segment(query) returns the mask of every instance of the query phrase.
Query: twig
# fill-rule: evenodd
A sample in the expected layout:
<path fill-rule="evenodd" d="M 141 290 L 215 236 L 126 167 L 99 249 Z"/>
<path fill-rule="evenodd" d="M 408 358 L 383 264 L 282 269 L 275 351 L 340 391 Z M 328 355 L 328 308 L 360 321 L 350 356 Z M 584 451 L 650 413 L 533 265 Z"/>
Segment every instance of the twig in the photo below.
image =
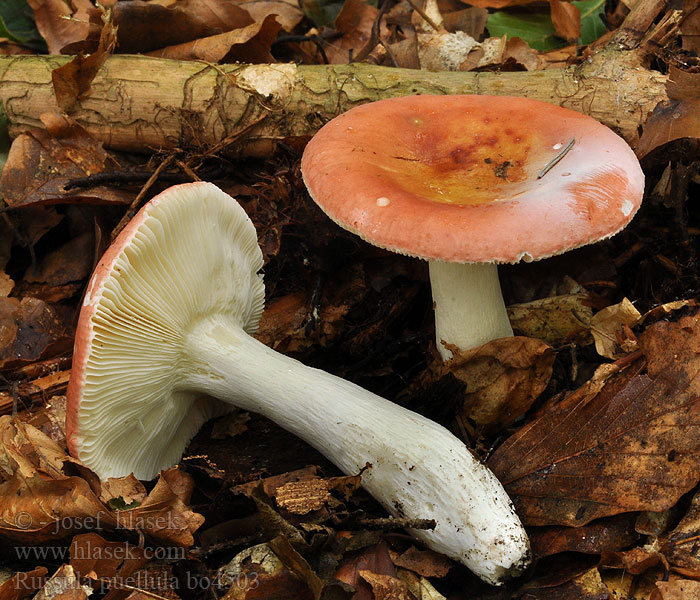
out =
<path fill-rule="evenodd" d="M 537 177 L 537 179 L 543 178 L 549 170 L 550 170 L 570 151 L 573 146 L 575 142 L 575 138 L 571 138 L 571 139 L 553 159 L 548 163 L 545 166 L 540 172 Z"/>
<path fill-rule="evenodd" d="M 174 155 L 170 155 L 163 160 L 158 166 L 138 194 L 123 217 L 122 218 L 112 232 L 111 236 L 112 242 L 136 213 L 140 207 L 141 201 L 155 181 L 157 180 L 160 174 L 170 163 L 174 159 Z"/>

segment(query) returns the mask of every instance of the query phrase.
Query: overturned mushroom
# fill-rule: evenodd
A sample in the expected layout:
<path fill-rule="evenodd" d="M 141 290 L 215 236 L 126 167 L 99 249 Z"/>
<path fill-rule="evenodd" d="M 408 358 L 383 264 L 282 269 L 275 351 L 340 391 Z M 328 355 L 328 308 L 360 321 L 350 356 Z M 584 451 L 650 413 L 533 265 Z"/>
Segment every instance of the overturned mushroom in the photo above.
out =
<path fill-rule="evenodd" d="M 251 221 L 237 202 L 210 183 L 197 183 L 173 187 L 150 201 L 121 233 L 99 263 L 89 285 L 77 328 L 73 372 L 68 390 L 67 435 L 70 451 L 104 478 L 134 474 L 146 480 L 178 461 L 186 444 L 206 419 L 237 407 L 261 413 L 308 442 L 349 475 L 369 465 L 362 478 L 364 487 L 393 514 L 436 520 L 433 531 L 413 531 L 428 546 L 464 563 L 487 582 L 498 584 L 522 571 L 529 561 L 528 539 L 499 480 L 446 428 L 344 380 L 277 353 L 249 335 L 255 329 L 263 307 L 262 257 Z"/>
<path fill-rule="evenodd" d="M 481 96 L 411 96 L 378 101 L 357 107 L 328 122 L 307 145 L 302 161 L 302 172 L 311 196 L 334 222 L 379 247 L 428 260 L 435 310 L 437 348 L 445 361 L 453 357 L 443 342 L 468 350 L 496 338 L 512 335 L 498 279 L 497 264 L 543 259 L 612 236 L 630 222 L 641 202 L 645 179 L 635 155 L 623 139 L 592 118 L 564 108 L 524 98 Z"/>

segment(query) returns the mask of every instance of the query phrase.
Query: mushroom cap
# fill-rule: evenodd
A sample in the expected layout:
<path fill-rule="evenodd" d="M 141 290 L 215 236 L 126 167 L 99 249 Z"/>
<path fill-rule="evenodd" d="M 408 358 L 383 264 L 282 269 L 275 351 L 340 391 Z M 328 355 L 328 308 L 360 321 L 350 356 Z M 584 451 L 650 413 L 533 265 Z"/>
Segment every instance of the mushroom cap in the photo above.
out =
<path fill-rule="evenodd" d="M 218 312 L 234 319 L 247 333 L 254 333 L 263 310 L 264 286 L 259 271 L 263 263 L 254 226 L 238 203 L 211 183 L 200 182 L 171 187 L 147 203 L 118 236 L 97 265 L 86 292 L 77 327 L 71 377 L 67 393 L 66 435 L 70 452 L 104 478 L 132 472 L 138 477 L 146 478 L 178 462 L 187 443 L 207 419 L 231 411 L 233 406 L 183 388 L 181 375 L 182 351 L 187 330 L 199 317 Z"/>
<path fill-rule="evenodd" d="M 333 221 L 369 242 L 393 251 L 427 259 L 454 262 L 514 262 L 540 259 L 604 239 L 618 232 L 631 220 L 641 203 L 645 179 L 634 153 L 622 138 L 594 119 L 571 110 L 538 101 L 514 97 L 467 95 L 463 96 L 412 96 L 388 99 L 359 106 L 330 121 L 309 141 L 302 159 L 302 174 L 311 196 Z M 573 137 L 573 147 L 540 179 L 542 169 L 557 156 Z"/>

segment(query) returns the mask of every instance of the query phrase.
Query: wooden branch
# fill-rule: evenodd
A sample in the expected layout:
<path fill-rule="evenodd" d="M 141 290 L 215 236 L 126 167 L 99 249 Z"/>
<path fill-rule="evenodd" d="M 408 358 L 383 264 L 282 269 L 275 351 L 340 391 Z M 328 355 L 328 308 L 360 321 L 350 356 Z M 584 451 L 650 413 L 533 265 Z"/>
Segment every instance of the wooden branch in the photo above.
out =
<path fill-rule="evenodd" d="M 505 73 L 491 72 L 430 72 L 360 64 L 342 65 L 298 66 L 291 64 L 255 65 L 216 65 L 123 55 L 110 57 L 93 82 L 91 91 L 70 115 L 109 148 L 133 151 L 144 151 L 183 148 L 204 150 L 217 145 L 230 155 L 266 156 L 285 138 L 311 135 L 328 120 L 355 105 L 393 96 L 413 94 L 485 94 L 525 96 L 570 108 L 594 117 L 620 133 L 632 145 L 636 144 L 639 128 L 658 104 L 667 101 L 664 75 L 644 68 L 635 53 L 604 49 L 580 66 L 542 71 Z M 70 57 L 42 56 L 0 57 L 0 102 L 8 120 L 12 137 L 30 128 L 42 128 L 41 114 L 58 111 L 50 74 Z"/>

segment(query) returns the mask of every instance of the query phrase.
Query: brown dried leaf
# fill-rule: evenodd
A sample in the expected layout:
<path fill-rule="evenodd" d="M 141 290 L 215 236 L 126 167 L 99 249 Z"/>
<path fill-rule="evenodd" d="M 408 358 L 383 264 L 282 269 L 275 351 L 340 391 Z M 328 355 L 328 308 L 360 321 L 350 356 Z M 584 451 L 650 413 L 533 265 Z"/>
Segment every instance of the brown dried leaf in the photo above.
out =
<path fill-rule="evenodd" d="M 639 142 L 635 149 L 637 156 L 642 158 L 657 148 L 671 141 L 687 138 L 697 140 L 700 136 L 700 74 L 681 70 L 671 65 L 668 81 L 666 85 L 670 101 L 665 105 L 658 105 L 645 125 Z"/>
<path fill-rule="evenodd" d="M 588 554 L 598 554 L 605 550 L 610 551 L 616 551 L 630 546 L 638 540 L 640 536 L 635 530 L 635 518 L 632 514 L 600 519 L 582 527 L 548 527 L 534 528 L 529 534 L 533 555 L 539 558 L 565 552 L 576 552 Z"/>
<path fill-rule="evenodd" d="M 38 590 L 42 588 L 46 581 L 48 572 L 45 567 L 41 566 L 27 572 L 19 572 L 0 585 L 0 600 L 20 600 L 28 596 L 34 595 Z"/>
<path fill-rule="evenodd" d="M 465 4 L 476 7 L 501 9 L 509 7 L 522 6 L 535 3 L 538 0 L 465 0 L 460 0 Z"/>
<path fill-rule="evenodd" d="M 603 551 L 601 558 L 601 566 L 611 568 L 622 569 L 626 572 L 635 575 L 642 574 L 648 570 L 664 563 L 663 557 L 658 550 L 654 550 L 647 547 L 636 547 L 626 551 Z"/>
<path fill-rule="evenodd" d="M 648 364 L 638 361 L 620 372 L 615 365 L 606 365 L 602 373 L 506 441 L 494 454 L 489 464 L 509 492 L 524 522 L 533 525 L 582 525 L 594 519 L 623 512 L 645 510 L 661 511 L 675 504 L 680 497 L 695 486 L 700 478 L 696 456 L 700 449 L 700 438 L 687 433 L 700 425 L 700 312 L 697 308 L 676 322 L 660 321 L 648 327 L 638 339 Z"/>
<path fill-rule="evenodd" d="M 114 20 L 119 30 L 118 36 L 120 52 L 129 53 L 144 53 L 216 35 L 250 25 L 259 20 L 245 10 L 245 6 L 226 0 L 181 0 L 168 6 L 163 6 L 157 3 L 138 0 L 121 0 L 116 4 Z"/>
<path fill-rule="evenodd" d="M 384 575 L 392 577 L 396 577 L 396 570 L 385 544 L 379 543 L 369 547 L 353 557 L 343 561 L 342 566 L 334 573 L 335 578 L 353 587 L 357 590 L 352 600 L 374 600 L 371 583 L 363 574 L 371 574 Z"/>
<path fill-rule="evenodd" d="M 27 297 L 20 300 L 6 297 L 0 299 L 0 369 L 14 367 L 68 351 L 72 346 L 73 331 L 55 308 L 41 300 Z"/>
<path fill-rule="evenodd" d="M 235 411 L 216 420 L 212 429 L 211 439 L 224 439 L 228 437 L 233 437 L 241 434 L 248 430 L 246 424 L 250 419 L 250 413 L 238 411 Z"/>
<path fill-rule="evenodd" d="M 46 114 L 42 119 L 49 130 L 36 130 L 19 136 L 13 141 L 6 164 L 0 176 L 0 193 L 9 206 L 15 207 L 42 204 L 77 202 L 130 204 L 132 199 L 131 194 L 109 187 L 82 188 L 65 192 L 63 186 L 71 180 L 107 170 L 114 160 L 101 144 L 79 126 L 62 117 Z"/>
<path fill-rule="evenodd" d="M 360 570 L 360 575 L 371 585 L 373 594 L 375 600 L 414 600 L 408 589 L 408 585 L 396 577 L 388 575 L 377 574 L 367 570 Z"/>
<path fill-rule="evenodd" d="M 420 550 L 412 546 L 400 555 L 392 558 L 393 562 L 396 566 L 411 570 L 420 575 L 426 577 L 436 577 L 440 578 L 446 576 L 454 563 L 443 555 L 431 550 Z"/>
<path fill-rule="evenodd" d="M 451 12 L 447 12 L 443 13 L 443 25 L 448 32 L 453 33 L 460 31 L 475 39 L 479 39 L 484 34 L 488 17 L 488 10 L 478 7 L 472 7 Z"/>
<path fill-rule="evenodd" d="M 470 351 L 462 351 L 448 344 L 454 358 L 444 367 L 459 380 L 466 383 L 467 389 L 460 412 L 461 416 L 472 420 L 485 431 L 499 430 L 515 421 L 520 415 L 524 414 L 547 385 L 552 373 L 554 354 L 550 346 L 539 340 L 522 337 L 513 337 L 494 340 Z"/>
<path fill-rule="evenodd" d="M 147 55 L 178 60 L 199 60 L 216 63 L 238 62 L 253 63 L 265 63 L 274 62 L 270 49 L 281 27 L 275 16 L 271 15 L 258 23 L 253 23 L 247 26 L 224 33 L 164 48 L 159 50 L 146 53 Z"/>
<path fill-rule="evenodd" d="M 684 17 L 682 22 L 680 31 L 682 40 L 682 48 L 687 51 L 694 52 L 697 56 L 700 52 L 700 0 L 684 0 L 683 5 L 683 13 Z"/>
<path fill-rule="evenodd" d="M 575 340 L 581 343 L 590 337 L 586 323 L 592 318 L 592 312 L 589 295 L 585 293 L 576 293 L 564 295 L 553 296 L 526 303 L 512 305 L 507 308 L 510 322 L 516 334 L 539 339 L 551 345 L 556 345 L 565 343 Z"/>
<path fill-rule="evenodd" d="M 113 51 L 117 40 L 117 31 L 112 22 L 112 11 L 107 11 L 103 16 L 103 26 L 101 31 L 97 49 L 88 55 L 79 54 L 71 61 L 62 66 L 52 70 L 52 80 L 57 103 L 62 112 L 69 113 L 83 97 L 89 93 L 92 81 Z"/>
<path fill-rule="evenodd" d="M 670 581 L 656 581 L 657 590 L 651 596 L 650 600 L 700 600 L 700 582 L 691 580 L 681 579 L 677 579 Z"/>
<path fill-rule="evenodd" d="M 318 468 L 314 466 L 309 466 L 301 469 L 242 484 L 237 485 L 231 489 L 234 494 L 243 494 L 249 497 L 257 487 L 262 485 L 264 493 L 270 497 L 274 497 L 277 489 L 283 485 L 290 482 L 311 480 L 317 477 Z"/>
<path fill-rule="evenodd" d="M 620 303 L 602 309 L 590 319 L 591 332 L 595 341 L 596 351 L 602 356 L 612 359 L 620 358 L 625 355 L 638 349 L 637 341 L 629 329 L 636 325 L 640 320 L 642 316 L 628 299 L 624 298 Z"/>
<path fill-rule="evenodd" d="M 177 468 L 172 468 L 161 473 L 155 486 L 142 503 L 136 508 L 118 511 L 116 515 L 120 527 L 143 532 L 150 537 L 165 545 L 189 547 L 194 544 L 193 533 L 204 523 L 204 517 L 188 508 L 186 504 L 189 500 L 193 487 L 193 481 L 190 476 Z"/>
<path fill-rule="evenodd" d="M 109 542 L 96 533 L 89 533 L 74 536 L 70 546 L 70 564 L 78 576 L 96 579 L 117 579 L 123 582 L 130 575 L 148 562 L 144 550 L 136 545 L 120 542 Z"/>
<path fill-rule="evenodd" d="M 350 57 L 356 57 L 371 40 L 371 29 L 378 13 L 378 9 L 363 0 L 346 0 L 334 22 L 336 30 L 343 34 L 341 38 L 335 41 L 325 49 L 329 64 L 345 64 L 350 62 Z M 386 27 L 382 26 L 379 36 L 384 37 L 387 33 Z"/>
<path fill-rule="evenodd" d="M 77 578 L 73 569 L 70 565 L 62 565 L 46 583 L 42 589 L 35 595 L 34 600 L 87 600 L 89 592 L 93 591 L 89 588 L 85 588 Z"/>
<path fill-rule="evenodd" d="M 13 289 L 15 284 L 13 280 L 4 271 L 0 270 L 0 298 L 4 298 L 8 296 Z"/>
<path fill-rule="evenodd" d="M 147 492 L 144 486 L 132 473 L 127 476 L 116 478 L 109 478 L 101 483 L 101 493 L 100 498 L 106 505 L 111 500 L 117 499 L 122 501 L 126 506 L 136 503 L 141 504 L 147 496 Z"/>
<path fill-rule="evenodd" d="M 503 68 L 509 70 L 523 70 L 531 71 L 541 69 L 539 53 L 529 46 L 525 41 L 518 37 L 512 37 L 507 40 L 503 56 Z"/>
<path fill-rule="evenodd" d="M 607 587 L 603 581 L 597 568 L 593 568 L 565 583 L 554 587 L 548 587 L 529 589 L 524 596 L 526 599 L 528 595 L 539 600 L 610 600 L 610 593 Z"/>
<path fill-rule="evenodd" d="M 298 2 L 291 0 L 245 0 L 238 5 L 244 9 L 251 15 L 255 22 L 259 22 L 271 15 L 276 15 L 277 20 L 285 31 L 290 32 L 300 23 L 304 16 Z"/>
<path fill-rule="evenodd" d="M 700 493 L 696 493 L 687 512 L 675 528 L 664 541 L 663 546 L 664 553 L 672 564 L 682 567 L 694 569 L 700 569 L 700 558 L 697 551 L 697 544 L 700 539 Z"/>
<path fill-rule="evenodd" d="M 557 35 L 562 38 L 571 43 L 576 42 L 581 34 L 581 21 L 580 12 L 577 7 L 565 0 L 549 0 L 552 21 Z"/>
<path fill-rule="evenodd" d="M 82 43 L 89 38 L 98 36 L 101 12 L 87 0 L 72 0 L 73 10 L 69 4 L 63 0 L 28 0 L 28 4 L 33 9 L 35 22 L 40 33 L 47 43 L 50 54 L 58 54 L 68 46 Z"/>
<path fill-rule="evenodd" d="M 0 533 L 10 539 L 22 543 L 40 543 L 58 539 L 83 528 L 116 527 L 116 520 L 94 494 L 87 481 L 77 476 L 69 477 L 64 475 L 62 469 L 64 461 L 70 459 L 63 450 L 38 429 L 13 419 L 9 416 L 1 416 L 0 424 L 0 477 L 3 481 L 0 485 L 0 497 L 11 499 L 4 505 L 0 520 Z"/>

